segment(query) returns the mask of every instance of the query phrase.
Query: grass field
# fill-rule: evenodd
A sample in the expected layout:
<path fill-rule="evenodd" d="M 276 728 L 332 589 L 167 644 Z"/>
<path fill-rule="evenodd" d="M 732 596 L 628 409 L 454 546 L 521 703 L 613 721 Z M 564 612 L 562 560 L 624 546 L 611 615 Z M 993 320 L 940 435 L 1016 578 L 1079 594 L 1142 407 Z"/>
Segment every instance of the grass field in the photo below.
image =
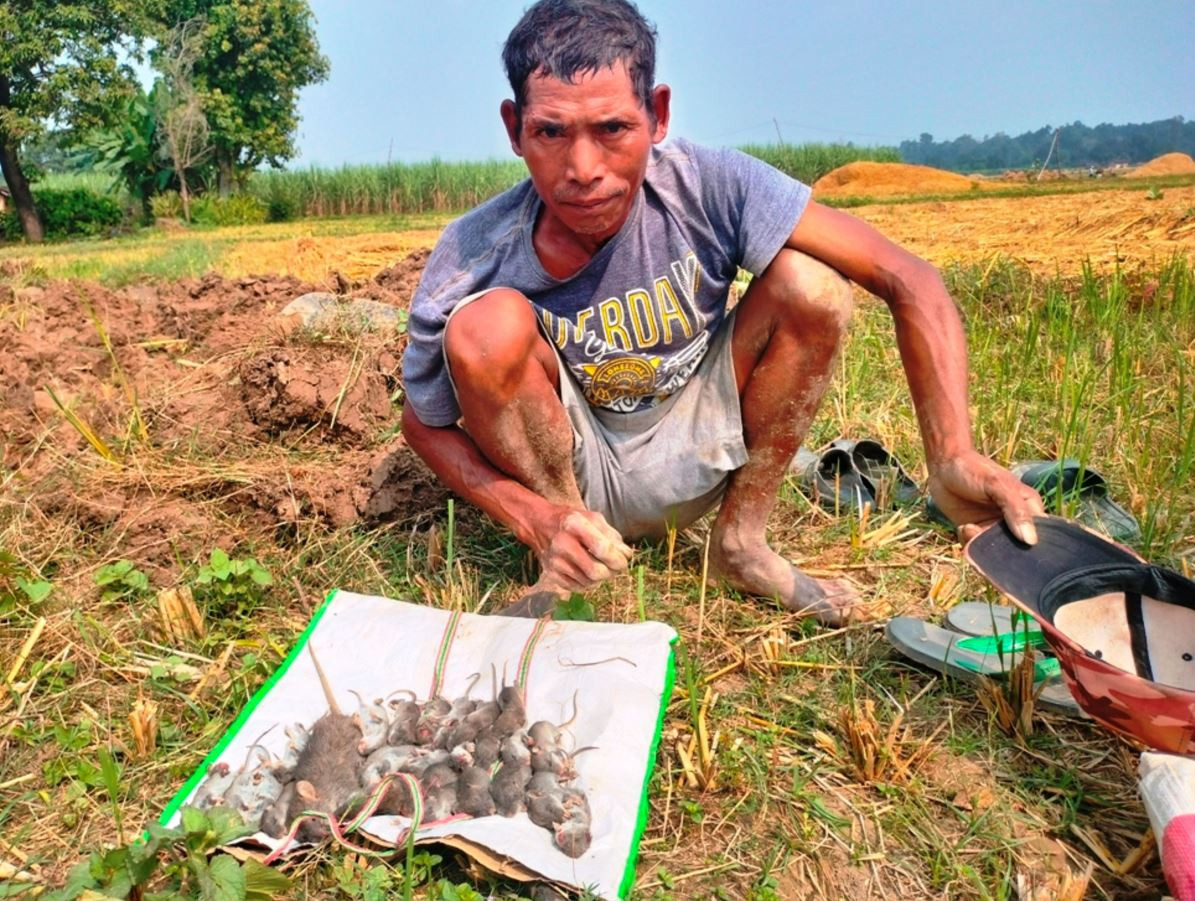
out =
<path fill-rule="evenodd" d="M 271 314 L 299 284 L 245 278 L 248 271 L 286 273 L 314 282 L 336 270 L 357 282 L 432 239 L 445 216 L 320 221 L 0 251 L 0 338 L 10 350 L 0 372 L 21 387 L 0 405 L 0 676 L 0 878 L 36 889 L 60 886 L 82 853 L 125 846 L 153 818 L 294 643 L 317 601 L 335 586 L 474 611 L 515 598 L 531 567 L 523 548 L 471 508 L 437 499 L 343 522 L 315 480 L 356 484 L 393 440 L 400 385 L 382 378 L 402 337 L 277 332 Z M 635 621 L 640 607 L 680 632 L 677 681 L 651 786 L 651 809 L 634 898 L 1080 898 L 1157 898 L 1164 886 L 1135 786 L 1134 750 L 1092 725 L 1034 711 L 1032 733 L 1003 730 L 997 701 L 900 661 L 873 623 L 828 632 L 701 579 L 704 530 L 698 526 L 669 543 L 639 545 L 631 572 L 590 595 L 600 620 Z M 1122 264 L 1090 263 L 1070 246 L 1031 267 L 1006 255 L 967 255 L 956 241 L 940 263 L 969 330 L 976 442 L 1001 463 L 1070 455 L 1099 470 L 1144 526 L 1139 551 L 1188 573 L 1195 564 L 1195 274 L 1189 252 L 1133 255 Z M 789 483 L 770 526 L 773 543 L 816 575 L 848 575 L 862 587 L 878 620 L 895 613 L 936 616 L 961 599 L 993 596 L 962 562 L 958 545 L 917 510 L 839 517 L 813 506 Z M 844 435 L 882 439 L 924 484 L 922 453 L 885 306 L 860 294 L 849 341 L 809 444 Z M 413 883 L 416 898 L 519 897 L 516 884 L 492 881 L 445 848 L 423 850 L 410 870 L 327 847 L 289 865 L 286 897 L 386 898 Z M 308 422 L 251 421 L 249 387 L 262 362 L 285 359 L 291 371 L 323 372 L 332 388 Z M 1026 197 L 990 205 L 935 204 L 897 211 L 914 240 L 932 221 L 948 237 L 956 206 L 987 213 L 992 234 L 1028 219 L 1048 253 L 1050 198 Z M 203 636 L 164 632 L 157 591 L 190 587 L 205 624 Z M 269 569 L 271 586 L 229 581 L 219 593 L 204 572 L 216 547 Z M 157 885 L 182 883 L 207 844 L 163 846 Z M 345 424 L 366 405 L 364 384 L 377 373 L 383 412 Z M 111 463 L 59 411 L 45 384 L 114 457 Z M 1179 210 L 1165 221 L 1170 248 L 1190 241 Z M 1159 207 L 1141 198 L 1115 215 L 1135 223 Z M 212 270 L 227 277 L 173 284 Z"/>

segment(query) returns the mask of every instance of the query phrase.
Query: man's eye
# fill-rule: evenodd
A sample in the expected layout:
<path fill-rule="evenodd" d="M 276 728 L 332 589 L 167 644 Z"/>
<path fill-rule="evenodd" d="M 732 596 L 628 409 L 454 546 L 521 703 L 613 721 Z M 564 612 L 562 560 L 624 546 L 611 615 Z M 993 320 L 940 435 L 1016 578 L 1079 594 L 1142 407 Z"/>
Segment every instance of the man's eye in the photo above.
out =
<path fill-rule="evenodd" d="M 602 131 L 606 134 L 619 134 L 626 130 L 626 126 L 625 123 L 617 122 L 608 122 L 602 124 Z"/>
<path fill-rule="evenodd" d="M 562 136 L 564 132 L 563 128 L 559 126 L 541 126 L 538 130 L 538 134 L 544 137 L 551 138 L 557 138 Z"/>

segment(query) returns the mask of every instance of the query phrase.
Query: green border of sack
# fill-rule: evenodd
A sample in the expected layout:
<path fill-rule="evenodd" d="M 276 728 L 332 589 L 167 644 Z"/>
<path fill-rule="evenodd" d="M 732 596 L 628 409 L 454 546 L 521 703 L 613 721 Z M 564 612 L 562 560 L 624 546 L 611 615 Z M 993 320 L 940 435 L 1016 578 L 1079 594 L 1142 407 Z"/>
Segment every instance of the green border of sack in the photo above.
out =
<path fill-rule="evenodd" d="M 210 766 L 215 763 L 268 693 L 289 669 L 304 647 L 309 637 L 340 589 L 333 589 L 327 596 L 286 658 L 256 693 L 184 785 L 172 798 L 159 818 L 159 824 L 165 826 L 175 815 L 185 800 L 207 773 Z"/>
<path fill-rule="evenodd" d="M 306 644 L 311 634 L 340 590 L 334 588 L 327 596 L 285 659 L 255 694 L 210 752 L 166 806 L 158 821 L 164 827 L 176 814 L 185 800 L 204 777 L 212 764 L 216 762 L 275 684 L 283 677 Z M 647 826 L 650 813 L 649 789 L 665 721 L 675 682 L 675 649 L 679 636 L 671 641 L 665 670 L 655 734 L 648 755 L 636 826 L 633 833 L 628 857 L 618 892 L 620 898 L 626 898 L 633 886 L 641 840 Z"/>
<path fill-rule="evenodd" d="M 622 881 L 619 887 L 619 898 L 626 898 L 633 885 L 640 843 L 648 822 L 650 812 L 649 795 L 650 782 L 654 770 L 667 710 L 671 698 L 675 680 L 675 648 L 679 635 L 670 642 L 669 654 L 666 663 L 665 680 L 661 695 L 660 705 L 655 734 L 649 751 L 640 803 L 638 820 L 633 834 L 628 858 Z"/>

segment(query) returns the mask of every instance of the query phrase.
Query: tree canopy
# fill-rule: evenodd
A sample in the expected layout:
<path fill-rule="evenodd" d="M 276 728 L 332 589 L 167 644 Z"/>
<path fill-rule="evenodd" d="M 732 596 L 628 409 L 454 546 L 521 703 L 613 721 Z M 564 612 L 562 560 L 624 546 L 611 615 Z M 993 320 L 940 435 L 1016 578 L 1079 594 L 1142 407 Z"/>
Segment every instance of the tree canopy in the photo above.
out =
<path fill-rule="evenodd" d="M 175 0 L 171 6 L 172 24 L 202 17 L 204 23 L 200 50 L 192 67 L 192 78 L 209 122 L 222 193 L 229 191 L 233 177 L 240 177 L 264 162 L 277 166 L 294 154 L 294 135 L 298 126 L 297 102 L 299 89 L 328 77 L 329 61 L 320 54 L 312 15 L 306 0 Z"/>
<path fill-rule="evenodd" d="M 132 71 L 125 62 L 149 28 L 151 17 L 157 11 L 156 0 L 3 0 L 0 4 L 0 165 L 28 239 L 41 240 L 42 230 L 20 160 L 21 143 L 41 136 L 49 125 L 79 130 L 100 125 L 111 119 L 115 107 L 135 89 Z"/>

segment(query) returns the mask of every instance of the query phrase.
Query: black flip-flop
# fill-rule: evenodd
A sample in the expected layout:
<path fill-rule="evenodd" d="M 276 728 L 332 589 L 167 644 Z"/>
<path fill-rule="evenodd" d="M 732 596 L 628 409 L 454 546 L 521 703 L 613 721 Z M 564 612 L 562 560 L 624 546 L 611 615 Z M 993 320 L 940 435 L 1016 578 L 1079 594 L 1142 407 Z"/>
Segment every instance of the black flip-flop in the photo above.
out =
<path fill-rule="evenodd" d="M 885 509 L 906 506 L 916 502 L 920 496 L 920 490 L 896 457 L 881 443 L 872 439 L 853 440 L 839 439 L 831 444 L 849 452 L 856 469 L 876 500 L 878 506 Z"/>
<path fill-rule="evenodd" d="M 1130 512 L 1111 499 L 1107 482 L 1101 474 L 1070 457 L 1060 460 L 1029 461 L 1014 465 L 1011 470 L 1022 482 L 1040 492 L 1048 512 L 1071 516 L 1078 521 L 1107 535 L 1115 541 L 1132 541 L 1141 537 L 1140 525 Z"/>
<path fill-rule="evenodd" d="M 849 451 L 832 443 L 816 453 L 800 448 L 789 469 L 796 477 L 799 485 L 821 506 L 835 512 L 863 510 L 864 505 L 876 506 L 875 496 L 859 472 Z"/>

